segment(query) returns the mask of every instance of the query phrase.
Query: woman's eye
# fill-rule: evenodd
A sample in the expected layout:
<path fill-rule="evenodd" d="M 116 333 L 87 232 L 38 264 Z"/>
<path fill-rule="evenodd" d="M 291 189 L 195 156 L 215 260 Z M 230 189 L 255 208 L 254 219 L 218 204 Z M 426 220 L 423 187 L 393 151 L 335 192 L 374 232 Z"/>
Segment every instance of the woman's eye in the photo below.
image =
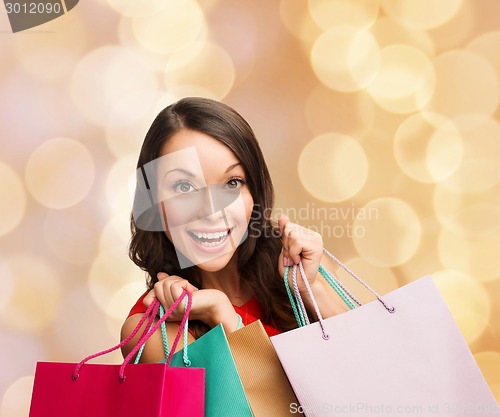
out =
<path fill-rule="evenodd" d="M 244 185 L 245 181 L 243 179 L 237 178 L 232 178 L 226 183 L 225 188 L 232 190 L 240 188 Z"/>
<path fill-rule="evenodd" d="M 196 189 L 190 182 L 186 181 L 179 181 L 172 186 L 173 190 L 180 193 L 186 193 L 194 191 L 196 191 Z"/>

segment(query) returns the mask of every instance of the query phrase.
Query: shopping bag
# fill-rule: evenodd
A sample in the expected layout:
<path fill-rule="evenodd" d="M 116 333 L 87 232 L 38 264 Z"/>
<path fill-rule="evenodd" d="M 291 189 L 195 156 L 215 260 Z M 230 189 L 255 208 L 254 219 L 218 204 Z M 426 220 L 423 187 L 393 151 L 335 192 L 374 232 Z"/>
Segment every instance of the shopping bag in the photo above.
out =
<path fill-rule="evenodd" d="M 298 401 L 283 370 L 276 353 L 260 321 L 258 320 L 228 335 L 227 337 L 231 351 L 247 397 L 255 417 L 278 417 L 301 416 L 303 413 L 293 412 L 298 405 Z"/>
<path fill-rule="evenodd" d="M 450 312 L 430 276 L 425 276 L 381 297 L 342 264 L 345 269 L 376 295 L 377 299 L 339 315 L 326 319 L 322 318 L 306 279 L 305 283 L 319 321 L 270 338 L 301 405 L 300 409 L 308 417 L 333 416 L 386 416 L 390 415 L 474 417 L 483 416 L 500 416 L 500 409 Z M 305 277 L 303 266 L 299 264 L 302 276 Z M 296 267 L 291 271 L 296 274 Z"/>
<path fill-rule="evenodd" d="M 204 417 L 204 400 L 205 370 L 201 368 L 172 367 L 168 362 L 164 364 L 128 364 L 139 348 L 159 327 L 160 321 L 150 328 L 159 307 L 159 301 L 155 300 L 148 309 L 132 334 L 118 345 L 105 351 L 90 356 L 78 363 L 61 363 L 41 362 L 37 363 L 29 417 L 52 417 L 56 416 L 75 417 Z M 138 343 L 121 365 L 85 364 L 88 360 L 120 348 L 130 341 L 140 329 L 146 319 L 149 322 Z M 174 349 L 178 342 L 191 305 L 191 296 L 184 291 L 162 319 L 165 320 L 171 312 L 187 294 L 188 302 L 180 330 L 174 342 Z"/>
<path fill-rule="evenodd" d="M 205 417 L 252 417 L 252 412 L 243 388 L 223 327 L 219 324 L 189 345 L 189 363 L 186 364 L 185 356 L 181 350 L 174 354 L 170 363 L 174 366 L 192 366 L 205 368 L 206 376 L 205 409 Z"/>

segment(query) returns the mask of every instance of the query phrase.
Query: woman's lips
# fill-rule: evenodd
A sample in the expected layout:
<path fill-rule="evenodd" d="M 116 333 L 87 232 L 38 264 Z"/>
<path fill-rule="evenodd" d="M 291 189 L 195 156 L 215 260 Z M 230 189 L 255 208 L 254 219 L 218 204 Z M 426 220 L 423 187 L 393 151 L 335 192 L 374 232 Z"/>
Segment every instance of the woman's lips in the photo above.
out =
<path fill-rule="evenodd" d="M 189 236 L 194 243 L 195 247 L 202 251 L 206 253 L 215 253 L 221 251 L 227 244 L 230 239 L 228 238 L 234 228 L 212 229 L 198 229 L 188 230 L 187 232 Z"/>

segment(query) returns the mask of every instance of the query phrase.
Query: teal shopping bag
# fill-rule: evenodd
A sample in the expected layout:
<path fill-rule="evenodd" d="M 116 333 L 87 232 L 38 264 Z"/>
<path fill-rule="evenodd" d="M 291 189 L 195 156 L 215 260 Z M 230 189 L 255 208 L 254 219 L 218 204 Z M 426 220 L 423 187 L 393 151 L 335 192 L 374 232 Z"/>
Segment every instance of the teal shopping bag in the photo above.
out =
<path fill-rule="evenodd" d="M 190 367 L 205 368 L 206 375 L 205 398 L 205 417 L 252 417 L 253 415 L 249 404 L 231 352 L 228 343 L 223 327 L 219 324 L 188 346 Z M 178 351 L 172 358 L 170 366 L 184 366 L 183 351 Z"/>

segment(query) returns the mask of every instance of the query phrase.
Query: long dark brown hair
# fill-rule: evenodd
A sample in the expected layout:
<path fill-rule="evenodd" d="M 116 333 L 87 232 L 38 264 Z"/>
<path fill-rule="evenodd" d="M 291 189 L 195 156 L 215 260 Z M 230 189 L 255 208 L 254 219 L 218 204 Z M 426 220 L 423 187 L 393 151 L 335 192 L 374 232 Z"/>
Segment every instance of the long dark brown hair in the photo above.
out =
<path fill-rule="evenodd" d="M 138 184 L 142 181 L 141 170 L 146 164 L 159 158 L 165 144 L 176 132 L 185 129 L 201 132 L 208 135 L 229 147 L 241 163 L 245 172 L 246 182 L 254 201 L 254 205 L 248 228 L 248 235 L 244 242 L 237 248 L 237 268 L 242 284 L 249 289 L 260 305 L 262 312 L 261 321 L 283 331 L 296 327 L 288 298 L 278 270 L 278 259 L 281 249 L 280 232 L 278 227 L 271 221 L 270 216 L 274 201 L 274 192 L 270 175 L 260 148 L 251 127 L 237 112 L 225 104 L 205 98 L 185 98 L 161 110 L 146 135 L 137 164 Z M 129 255 L 133 262 L 147 273 L 147 285 L 150 290 L 158 280 L 156 275 L 161 272 L 179 276 L 190 281 L 194 285 L 202 289 L 198 266 L 181 269 L 174 246 L 164 231 L 154 230 L 147 227 L 142 227 L 142 223 L 159 224 L 159 210 L 154 208 L 144 214 L 150 218 L 139 222 L 133 212 L 131 219 L 131 228 L 132 236 L 129 248 Z M 146 199 L 144 187 L 137 187 L 134 199 L 134 209 Z M 190 322 L 196 337 L 206 332 L 209 328 L 201 322 Z"/>

